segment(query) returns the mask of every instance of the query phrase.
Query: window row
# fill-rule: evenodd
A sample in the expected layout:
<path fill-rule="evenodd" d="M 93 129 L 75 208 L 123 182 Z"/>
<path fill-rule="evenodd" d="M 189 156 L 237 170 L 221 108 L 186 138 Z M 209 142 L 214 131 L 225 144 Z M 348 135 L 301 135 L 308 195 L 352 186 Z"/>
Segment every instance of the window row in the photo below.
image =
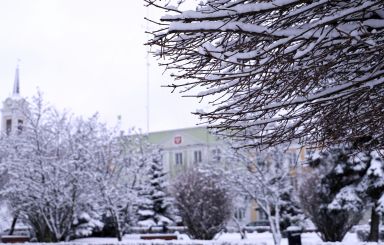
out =
<path fill-rule="evenodd" d="M 201 150 L 197 150 L 193 151 L 193 163 L 200 163 L 203 161 L 203 157 L 202 152 Z M 174 161 L 176 165 L 180 165 L 184 164 L 184 157 L 182 152 L 176 152 L 174 155 Z M 221 160 L 221 156 L 220 155 L 221 153 L 220 149 L 213 149 L 212 152 L 212 160 L 218 162 Z"/>

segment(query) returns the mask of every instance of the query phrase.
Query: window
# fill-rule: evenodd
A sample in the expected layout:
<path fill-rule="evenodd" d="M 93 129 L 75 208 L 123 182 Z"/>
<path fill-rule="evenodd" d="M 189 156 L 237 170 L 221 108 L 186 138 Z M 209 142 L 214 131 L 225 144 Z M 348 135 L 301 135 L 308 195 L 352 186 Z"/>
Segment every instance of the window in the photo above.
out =
<path fill-rule="evenodd" d="M 8 136 L 11 132 L 12 128 L 12 120 L 11 119 L 7 119 L 6 122 L 6 133 Z"/>
<path fill-rule="evenodd" d="M 183 162 L 183 158 L 182 153 L 175 153 L 175 162 L 177 165 L 181 165 Z"/>
<path fill-rule="evenodd" d="M 257 220 L 268 220 L 268 215 L 260 208 L 256 208 L 257 214 Z"/>
<path fill-rule="evenodd" d="M 288 152 L 287 154 L 287 158 L 289 166 L 297 166 L 298 160 L 298 156 L 296 152 Z"/>
<path fill-rule="evenodd" d="M 23 129 L 23 121 L 22 120 L 18 120 L 17 131 L 19 135 L 21 133 Z"/>
<path fill-rule="evenodd" d="M 199 150 L 195 151 L 194 152 L 194 163 L 201 163 L 202 161 L 202 152 Z"/>
<path fill-rule="evenodd" d="M 212 152 L 212 160 L 216 162 L 220 162 L 221 158 L 221 150 L 217 148 L 215 149 L 213 149 Z"/>
<path fill-rule="evenodd" d="M 245 217 L 245 208 L 237 208 L 235 211 L 234 215 L 236 219 L 240 221 L 244 219 Z"/>

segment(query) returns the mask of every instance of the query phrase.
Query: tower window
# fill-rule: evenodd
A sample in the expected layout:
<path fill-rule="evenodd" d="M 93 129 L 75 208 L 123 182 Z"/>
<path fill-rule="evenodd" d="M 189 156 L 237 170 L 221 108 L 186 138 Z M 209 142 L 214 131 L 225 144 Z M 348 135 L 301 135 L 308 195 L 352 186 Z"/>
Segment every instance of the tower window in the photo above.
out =
<path fill-rule="evenodd" d="M 23 130 L 23 120 L 18 119 L 20 120 L 18 120 L 17 131 L 19 135 Z"/>
<path fill-rule="evenodd" d="M 8 136 L 11 132 L 12 128 L 12 120 L 11 119 L 7 119 L 6 122 L 6 133 Z"/>

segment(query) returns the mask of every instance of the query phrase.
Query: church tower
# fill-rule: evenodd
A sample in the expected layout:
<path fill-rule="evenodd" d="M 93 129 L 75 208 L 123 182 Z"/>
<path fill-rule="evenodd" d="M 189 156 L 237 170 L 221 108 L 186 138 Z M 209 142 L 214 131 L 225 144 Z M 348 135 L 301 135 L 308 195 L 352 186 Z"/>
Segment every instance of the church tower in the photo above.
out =
<path fill-rule="evenodd" d="M 25 114 L 27 106 L 27 103 L 25 99 L 21 97 L 20 92 L 19 70 L 19 66 L 17 65 L 16 69 L 12 95 L 6 99 L 3 103 L 3 107 L 1 111 L 1 131 L 4 132 L 8 135 L 17 133 L 18 134 L 22 132 L 25 121 Z"/>

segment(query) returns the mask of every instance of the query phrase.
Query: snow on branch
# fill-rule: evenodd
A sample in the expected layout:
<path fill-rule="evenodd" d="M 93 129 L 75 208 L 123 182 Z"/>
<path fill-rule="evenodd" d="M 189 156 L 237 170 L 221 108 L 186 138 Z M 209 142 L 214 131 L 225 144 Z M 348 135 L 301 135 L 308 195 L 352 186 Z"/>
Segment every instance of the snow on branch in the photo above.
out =
<path fill-rule="evenodd" d="M 165 16 L 160 19 L 159 31 L 152 31 L 153 38 L 146 43 L 158 49 L 153 55 L 165 58 L 161 65 L 172 71 L 175 82 L 170 87 L 180 90 L 185 95 L 207 100 L 212 104 L 211 111 L 195 113 L 217 128 L 217 133 L 241 139 L 260 139 L 254 146 L 262 147 L 276 145 L 294 140 L 306 144 L 323 146 L 347 142 L 352 142 L 363 147 L 379 149 L 383 147 L 384 129 L 383 111 L 384 103 L 384 2 L 377 0 L 364 1 L 294 0 L 258 1 L 254 0 L 239 1 L 231 0 L 226 1 L 210 0 L 197 6 L 196 9 Z M 162 1 L 152 1 L 161 6 Z"/>

